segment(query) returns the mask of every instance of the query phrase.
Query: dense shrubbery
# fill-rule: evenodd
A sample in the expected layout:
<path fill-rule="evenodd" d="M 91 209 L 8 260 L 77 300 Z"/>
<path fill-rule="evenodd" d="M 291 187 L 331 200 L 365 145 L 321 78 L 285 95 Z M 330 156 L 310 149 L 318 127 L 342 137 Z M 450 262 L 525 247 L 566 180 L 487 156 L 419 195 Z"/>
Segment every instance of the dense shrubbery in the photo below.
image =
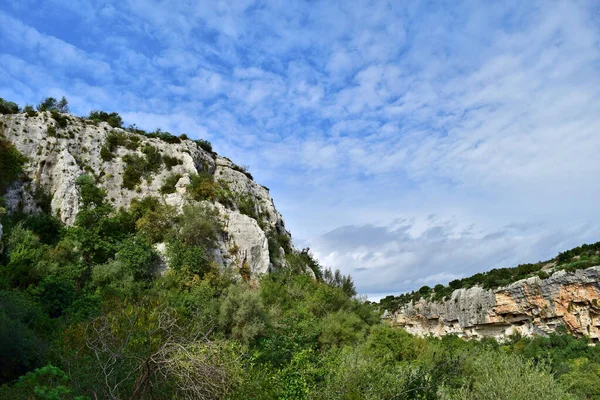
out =
<path fill-rule="evenodd" d="M 210 253 L 223 231 L 213 209 L 203 204 L 188 208 L 178 217 L 173 208 L 152 197 L 135 200 L 128 211 L 116 211 L 106 203 L 106 195 L 89 176 L 81 176 L 77 182 L 82 207 L 74 227 L 61 227 L 49 236 L 47 224 L 25 216 L 3 217 L 5 250 L 0 271 L 0 364 L 0 398 L 28 399 L 37 396 L 111 398 L 345 399 L 350 398 L 446 399 L 529 398 L 568 399 L 567 389 L 581 398 L 599 396 L 600 349 L 587 346 L 584 340 L 558 335 L 532 340 L 518 338 L 503 347 L 493 342 L 467 342 L 451 337 L 442 340 L 417 338 L 382 324 L 372 305 L 356 298 L 351 278 L 321 268 L 307 250 L 288 254 L 286 267 L 261 278 L 258 286 L 235 279 L 235 272 L 217 269 Z M 151 243 L 167 242 L 167 255 L 172 268 L 162 275 L 156 273 L 161 263 Z M 301 272 L 312 269 L 319 280 Z"/>

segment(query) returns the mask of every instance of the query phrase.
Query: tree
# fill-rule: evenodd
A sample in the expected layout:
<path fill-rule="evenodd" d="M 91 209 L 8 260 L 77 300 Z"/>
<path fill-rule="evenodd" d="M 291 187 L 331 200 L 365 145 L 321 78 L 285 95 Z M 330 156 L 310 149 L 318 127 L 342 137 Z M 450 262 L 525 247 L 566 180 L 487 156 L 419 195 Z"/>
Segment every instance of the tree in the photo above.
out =
<path fill-rule="evenodd" d="M 3 98 L 0 98 L 0 114 L 15 114 L 20 112 L 19 106 L 16 103 L 4 100 Z"/>
<path fill-rule="evenodd" d="M 107 122 L 111 126 L 115 128 L 122 128 L 123 122 L 122 117 L 118 113 L 114 112 L 108 113 L 104 111 L 92 110 L 86 119 L 89 119 L 98 122 Z"/>
<path fill-rule="evenodd" d="M 57 111 L 57 105 L 58 103 L 56 99 L 52 97 L 48 97 L 43 100 L 36 106 L 37 110 L 41 112 L 46 111 Z"/>
<path fill-rule="evenodd" d="M 69 110 L 68 103 L 67 99 L 63 96 L 59 102 L 57 103 L 56 110 L 61 113 L 69 113 Z"/>
<path fill-rule="evenodd" d="M 235 385 L 241 373 L 235 347 L 219 341 L 211 341 L 208 335 L 211 327 L 189 329 L 179 321 L 177 313 L 173 309 L 155 304 L 130 304 L 125 307 L 98 318 L 86 326 L 85 347 L 92 353 L 105 392 L 103 398 L 117 399 L 122 398 L 142 399 L 154 398 L 210 399 L 223 397 Z"/>

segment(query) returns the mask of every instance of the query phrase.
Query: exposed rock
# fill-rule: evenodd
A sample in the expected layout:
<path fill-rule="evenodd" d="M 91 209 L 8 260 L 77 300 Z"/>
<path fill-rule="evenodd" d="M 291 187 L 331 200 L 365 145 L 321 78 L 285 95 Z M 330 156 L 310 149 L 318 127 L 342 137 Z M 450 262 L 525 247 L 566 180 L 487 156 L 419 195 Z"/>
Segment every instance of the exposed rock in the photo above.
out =
<path fill-rule="evenodd" d="M 1 223 L 0 224 L 0 254 L 2 254 L 3 250 L 3 245 L 2 241 L 3 233 L 3 227 Z"/>
<path fill-rule="evenodd" d="M 449 299 L 441 302 L 423 300 L 406 305 L 398 311 L 387 316 L 391 323 L 405 328 L 408 332 L 422 336 L 431 335 L 438 337 L 448 334 L 455 334 L 461 337 L 470 338 L 492 337 L 503 340 L 516 333 L 523 336 L 544 335 L 555 331 L 559 326 L 563 326 L 574 336 L 587 336 L 596 341 L 600 340 L 600 266 L 571 272 L 560 271 L 545 279 L 534 277 L 519 281 L 507 286 L 492 290 L 477 287 L 455 290 Z"/>
<path fill-rule="evenodd" d="M 34 117 L 28 117 L 24 114 L 0 115 L 0 133 L 10 140 L 28 160 L 24 170 L 29 179 L 16 183 L 8 192 L 5 197 L 9 212 L 17 210 L 33 213 L 40 209 L 34 194 L 38 187 L 51 195 L 50 211 L 68 225 L 74 224 L 79 207 L 78 195 L 75 183 L 78 176 L 85 173 L 94 175 L 99 185 L 106 190 L 108 201 L 116 208 L 128 208 L 132 199 L 153 196 L 160 198 L 180 211 L 191 201 L 186 194 L 191 175 L 204 171 L 213 174 L 216 180 L 221 180 L 227 184 L 231 191 L 250 198 L 256 206 L 256 219 L 242 214 L 234 207 L 217 204 L 226 232 L 219 245 L 219 251 L 215 258 L 225 267 L 247 267 L 253 275 L 268 272 L 270 263 L 267 235 L 273 232 L 289 236 L 280 213 L 276 210 L 268 189 L 258 184 L 241 168 L 229 160 L 204 150 L 191 140 L 182 140 L 178 143 L 168 143 L 158 138 L 152 138 L 113 128 L 106 123 L 95 124 L 80 118 L 69 116 L 68 127 L 60 128 L 48 112 L 43 112 Z M 155 146 L 161 155 L 176 158 L 180 162 L 169 170 L 164 166 L 149 179 L 145 179 L 132 191 L 123 186 L 124 158 L 128 153 L 143 156 L 141 149 L 147 145 Z M 108 160 L 102 158 L 101 151 L 111 130 L 140 142 L 138 147 L 117 146 L 112 152 L 112 158 Z M 166 178 L 173 174 L 181 174 L 173 193 L 162 195 L 160 189 Z"/>

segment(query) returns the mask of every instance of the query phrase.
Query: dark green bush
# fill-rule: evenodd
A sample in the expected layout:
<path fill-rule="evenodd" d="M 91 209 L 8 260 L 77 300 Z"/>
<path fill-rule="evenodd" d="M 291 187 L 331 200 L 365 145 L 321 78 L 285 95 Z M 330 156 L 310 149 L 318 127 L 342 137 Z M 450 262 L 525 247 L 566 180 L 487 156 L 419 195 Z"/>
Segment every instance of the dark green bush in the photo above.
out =
<path fill-rule="evenodd" d="M 26 105 L 23 110 L 26 114 L 27 117 L 33 117 L 37 116 L 37 113 L 33 107 L 34 106 L 28 105 Z"/>
<path fill-rule="evenodd" d="M 199 147 L 206 151 L 210 153 L 214 153 L 212 146 L 212 144 L 208 141 L 203 139 L 199 139 L 194 141 Z"/>
<path fill-rule="evenodd" d="M 88 116 L 87 119 L 97 122 L 107 122 L 111 126 L 115 128 L 122 128 L 123 124 L 122 118 L 117 112 L 108 113 L 104 111 L 92 110 Z"/>
<path fill-rule="evenodd" d="M 172 174 L 166 177 L 164 182 L 160 189 L 161 194 L 165 194 L 174 193 L 176 189 L 175 185 L 176 185 L 179 180 L 182 176 L 182 174 Z"/>
<path fill-rule="evenodd" d="M 163 155 L 163 161 L 167 169 L 167 170 L 171 170 L 174 166 L 183 164 L 182 163 L 182 161 L 178 158 L 165 155 L 164 157 Z"/>
<path fill-rule="evenodd" d="M 19 106 L 16 103 L 4 100 L 3 98 L 0 98 L 0 114 L 16 114 L 20 112 Z"/>
<path fill-rule="evenodd" d="M 18 151 L 14 145 L 4 138 L 0 137 L 0 195 L 4 194 L 12 182 L 16 180 L 21 173 L 27 159 Z"/>

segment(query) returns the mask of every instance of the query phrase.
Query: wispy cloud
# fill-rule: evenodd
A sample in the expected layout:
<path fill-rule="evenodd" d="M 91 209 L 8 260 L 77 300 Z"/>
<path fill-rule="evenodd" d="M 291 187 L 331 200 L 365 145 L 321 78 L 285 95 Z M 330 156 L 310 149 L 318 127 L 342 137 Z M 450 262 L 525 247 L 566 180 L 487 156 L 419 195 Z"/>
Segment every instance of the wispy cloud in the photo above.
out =
<path fill-rule="evenodd" d="M 474 1 L 406 2 L 363 1 L 319 3 L 256 1 L 206 3 L 151 1 L 54 0 L 50 2 L 12 1 L 0 5 L 0 95 L 22 103 L 34 103 L 46 95 L 67 95 L 75 112 L 84 114 L 95 108 L 121 112 L 126 122 L 211 139 L 217 150 L 252 168 L 253 175 L 269 188 L 298 241 L 314 248 L 324 262 L 354 274 L 361 292 L 403 291 L 465 272 L 545 258 L 562 247 L 593 239 L 597 233 L 598 195 L 600 103 L 600 9 L 595 1 L 518 2 L 506 1 L 483 5 Z M 505 226 L 532 225 L 526 234 Z M 411 224 L 397 226 L 397 221 L 408 219 Z M 436 257 L 426 254 L 437 245 Z"/>

